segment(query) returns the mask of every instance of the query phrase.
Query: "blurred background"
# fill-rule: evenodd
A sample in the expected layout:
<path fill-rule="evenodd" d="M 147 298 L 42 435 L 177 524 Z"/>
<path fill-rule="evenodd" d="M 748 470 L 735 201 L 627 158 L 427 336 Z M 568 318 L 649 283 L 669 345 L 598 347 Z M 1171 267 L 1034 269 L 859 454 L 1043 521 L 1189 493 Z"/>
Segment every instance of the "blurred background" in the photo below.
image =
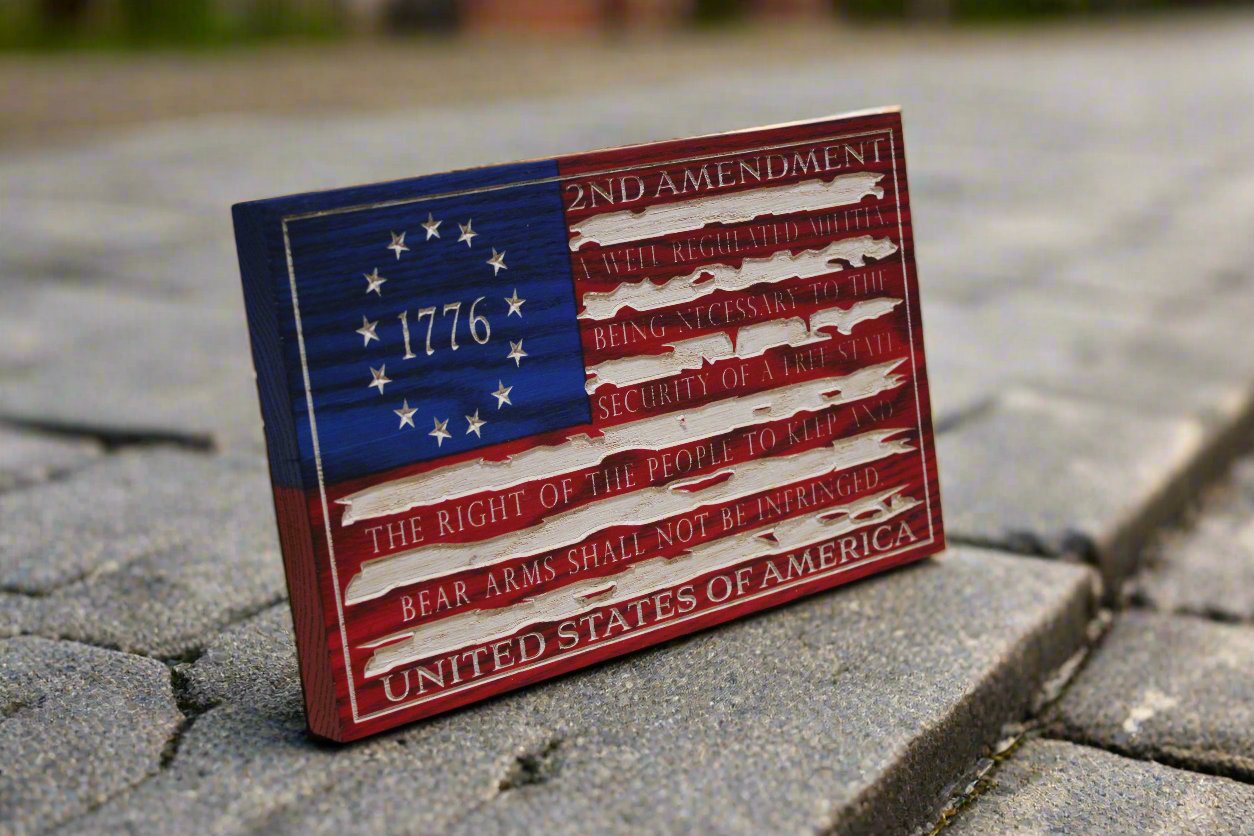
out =
<path fill-rule="evenodd" d="M 1243 364 L 1188 361 L 1134 327 L 1158 321 L 1165 306 L 1204 355 L 1219 316 L 1241 323 L 1235 300 L 1197 292 L 1238 273 L 1247 201 L 1242 192 L 1251 117 L 1254 4 L 1155 0 L 0 0 L 0 276 L 39 310 L 49 294 L 107 293 L 112 311 L 133 312 L 138 301 L 209 302 L 230 326 L 217 355 L 248 367 L 228 207 L 238 201 L 463 167 L 815 117 L 891 103 L 904 106 L 922 287 L 929 317 L 952 330 L 932 348 L 936 409 L 945 428 L 1014 383 L 1163 408 L 1167 390 L 1192 413 L 1222 394 L 1207 381 L 1245 384 Z M 0 383 L 0 417 L 129 432 L 183 433 L 204 446 L 244 435 L 257 442 L 252 395 L 218 399 L 186 368 L 171 363 L 166 384 L 179 393 L 146 410 L 121 387 L 109 407 L 63 403 L 54 380 L 38 372 L 44 338 L 20 304 L 10 302 L 8 333 L 0 338 Z M 1187 278 L 1163 255 L 1185 221 L 1210 244 L 1192 254 Z M 124 326 L 103 315 L 77 335 L 86 344 L 123 339 Z M 1178 199 L 1203 181 L 1223 185 L 1202 203 Z M 197 409 L 198 397 L 216 405 L 214 421 Z M 1110 295 L 1110 305 L 1094 307 L 1092 293 Z M 1215 209 L 1229 191 L 1234 205 Z"/>
<path fill-rule="evenodd" d="M 1107 423 L 1124 414 L 1199 423 L 1205 435 L 1243 430 L 1252 375 L 1254 179 L 1254 4 L 1157 0 L 0 0 L 0 422 L 119 440 L 176 440 L 202 450 L 259 452 L 261 444 L 228 207 L 235 202 L 491 163 L 784 122 L 891 104 L 903 106 L 935 417 L 942 439 L 959 439 L 989 416 L 1012 423 L 1021 407 L 1058 421 L 1067 398 Z M 1036 553 L 1076 553 L 1075 530 L 1091 503 L 1073 494 L 1052 516 L 1041 508 L 1059 497 L 1024 480 L 993 502 L 984 481 L 1003 461 L 977 444 L 942 467 L 956 535 Z M 1096 449 L 1092 425 L 1082 422 L 1061 447 L 1036 434 L 1004 440 L 1013 460 L 1065 474 Z M 1144 466 L 1140 445 L 1109 472 Z M 1110 545 L 1085 532 L 1087 556 Z"/>
<path fill-rule="evenodd" d="M 864 32 L 873 31 L 883 44 L 947 33 L 956 40 L 993 29 L 1006 34 L 1096 26 L 1099 30 L 1149 21 L 1169 27 L 1181 12 L 1214 12 L 1245 5 L 1239 0 L 555 0 L 0 0 L 0 141 L 47 141 L 91 128 L 172 116 L 240 110 L 288 112 L 322 108 L 396 108 L 449 100 L 491 87 L 496 95 L 592 89 L 611 78 L 645 80 L 712 68 L 733 53 L 741 66 L 799 59 L 809 52 L 865 48 Z M 463 82 L 457 93 L 431 85 L 406 89 L 401 102 L 395 89 L 370 81 L 425 67 L 453 73 Z"/>
<path fill-rule="evenodd" d="M 379 33 L 398 35 L 488 31 L 589 33 L 601 30 L 660 29 L 789 20 L 821 25 L 829 20 L 980 21 L 1039 19 L 1064 16 L 1157 11 L 1206 3 L 1152 0 L 176 0 L 6 0 L 2 43 L 9 47 L 199 46 L 299 36 L 328 38 Z"/>
<path fill-rule="evenodd" d="M 1075 813 L 1116 816 L 1090 832 L 1128 832 L 1140 822 L 1191 833 L 1214 804 L 1191 791 L 1216 774 L 1238 778 L 1249 802 L 1227 830 L 1249 829 L 1254 792 L 1254 150 L 1254 5 L 1153 0 L 0 0 L 0 638 L 0 676 L 0 822 L 31 833 L 76 821 L 82 831 L 380 830 L 379 814 L 434 833 L 453 806 L 562 831 L 572 798 L 607 816 L 613 799 L 674 828 L 694 798 L 773 824 L 819 814 L 826 833 L 879 798 L 921 797 L 965 784 L 1010 720 L 1106 751 L 1101 766 L 1075 767 L 1062 790 L 1035 783 L 1023 793 L 1032 829 L 1088 833 Z M 229 207 L 236 202 L 473 166 L 804 119 L 893 104 L 903 107 L 911 206 L 949 552 L 942 560 L 831 596 L 830 633 L 809 641 L 818 610 L 789 607 L 725 633 L 743 661 L 722 669 L 707 650 L 672 682 L 664 648 L 604 669 L 609 679 L 568 678 L 414 730 L 409 747 L 334 755 L 305 741 Z M 514 762 L 515 725 L 528 736 L 561 727 L 563 774 L 528 766 L 532 786 L 484 801 L 485 788 L 507 785 L 476 762 Z M 790 653 L 840 661 L 839 669 L 794 680 L 778 693 L 740 691 L 751 667 L 789 668 Z M 143 661 L 188 718 L 171 733 L 156 707 L 145 720 L 125 672 Z M 1044 703 L 1026 704 L 1053 662 L 1096 651 L 1069 698 L 1050 684 Z M 1105 614 L 1082 632 L 1079 570 L 1036 560 L 1089 564 Z M 1160 772 L 1137 794 L 1140 758 L 1176 765 L 1176 797 Z M 54 654 L 104 660 L 94 680 Z M 54 668 L 70 683 L 55 700 L 39 685 Z M 750 819 L 728 818 L 713 829 L 750 830 Z M 1012 765 L 1032 753 L 998 744 Z M 1013 830 L 995 816 L 975 832 Z"/>

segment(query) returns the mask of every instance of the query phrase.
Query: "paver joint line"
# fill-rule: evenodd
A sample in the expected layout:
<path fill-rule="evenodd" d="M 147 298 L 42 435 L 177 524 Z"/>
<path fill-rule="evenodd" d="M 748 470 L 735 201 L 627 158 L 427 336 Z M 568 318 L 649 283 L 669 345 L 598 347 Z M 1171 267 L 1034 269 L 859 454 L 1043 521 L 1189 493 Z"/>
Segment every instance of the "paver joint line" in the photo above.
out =
<path fill-rule="evenodd" d="M 179 433 L 175 431 L 163 432 L 149 431 L 145 432 L 116 429 L 103 425 L 97 425 L 42 421 L 36 419 L 6 418 L 0 424 L 18 429 L 34 431 L 51 437 L 75 440 L 93 441 L 100 444 L 106 454 L 132 448 L 169 448 L 208 454 L 220 452 L 211 438 Z"/>
<path fill-rule="evenodd" d="M 1085 643 L 1041 685 L 1027 718 L 1021 721 L 1014 721 L 1007 726 L 1005 735 L 993 748 L 986 758 L 981 758 L 973 767 L 973 774 L 960 791 L 951 796 L 933 826 L 928 830 L 929 836 L 935 836 L 974 802 L 989 786 L 999 766 L 1006 761 L 1029 740 L 1043 734 L 1044 718 L 1050 707 L 1058 703 L 1092 658 L 1093 654 L 1108 634 L 1114 620 L 1112 610 L 1101 607 L 1087 625 Z M 1100 588 L 1100 577 L 1094 577 L 1094 583 Z"/>
<path fill-rule="evenodd" d="M 1254 447 L 1254 353 L 1245 350 L 1254 313 L 1254 158 L 1241 138 L 1254 132 L 1254 111 L 1242 107 L 1254 75 L 1249 19 L 1208 27 L 1171 26 L 1115 41 L 1057 36 L 1047 50 L 1021 48 L 1032 38 L 903 41 L 885 59 L 863 48 L 856 74 L 821 56 L 803 71 L 788 63 L 732 77 L 741 107 L 727 109 L 727 72 L 609 96 L 529 100 L 338 118 L 213 118 L 0 159 L 0 277 L 0 655 L 40 648 L 22 688 L 0 678 L 0 711 L 8 731 L 32 722 L 44 698 L 29 687 L 41 670 L 90 665 L 101 681 L 62 690 L 69 708 L 34 728 L 57 781 L 97 792 L 38 807 L 41 775 L 29 776 L 23 815 L 75 833 L 117 830 L 379 831 L 400 820 L 427 831 L 685 828 L 751 833 L 769 819 L 781 829 L 827 832 L 914 827 L 1014 830 L 1012 793 L 1058 802 L 1094 769 L 1110 770 L 1087 803 L 1117 807 L 1130 831 L 1138 808 L 1169 816 L 1172 806 L 1219 827 L 1188 799 L 1254 799 L 1254 765 L 1232 701 L 1243 672 L 1207 667 L 1254 631 L 1254 599 L 1242 593 L 1240 564 L 1217 546 L 1240 538 L 1241 502 L 1219 511 L 1195 495 Z M 400 177 L 425 171 L 828 113 L 834 96 L 868 103 L 902 99 L 913 150 L 911 169 L 941 471 L 953 554 L 934 565 L 680 642 L 353 748 L 315 746 L 301 732 L 297 674 L 263 471 L 256 408 L 226 206 L 240 198 Z M 1116 683 L 1105 651 L 1154 623 L 1179 649 L 1150 654 Z M 170 533 L 203 511 L 178 497 L 189 483 L 212 484 L 213 520 L 188 541 Z M 1078 812 L 1042 807 L 1027 823 L 1083 831 Z M 68 729 L 92 757 L 57 755 Z M 94 784 L 93 761 L 116 766 L 113 783 Z M 1192 634 L 1233 637 L 1202 653 Z M 1078 573 L 1104 575 L 1096 600 Z M 971 89 L 1018 105 L 993 109 Z"/>

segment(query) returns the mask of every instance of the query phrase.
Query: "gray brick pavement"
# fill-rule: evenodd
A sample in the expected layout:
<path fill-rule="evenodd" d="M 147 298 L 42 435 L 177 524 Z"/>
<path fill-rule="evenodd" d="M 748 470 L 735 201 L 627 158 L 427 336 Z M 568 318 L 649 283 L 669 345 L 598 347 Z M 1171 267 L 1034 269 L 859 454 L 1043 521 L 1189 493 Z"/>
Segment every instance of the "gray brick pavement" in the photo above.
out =
<path fill-rule="evenodd" d="M 121 289 L 44 281 L 7 288 L 0 316 L 0 372 L 0 418 L 124 439 L 166 439 L 226 449 L 261 449 L 261 431 L 242 307 L 226 309 L 192 303 L 181 305 Z M 218 283 L 231 282 L 230 273 L 203 278 Z"/>
<path fill-rule="evenodd" d="M 21 833 L 42 832 L 83 813 L 157 772 L 168 743 L 185 720 L 176 706 L 168 668 L 158 661 L 70 642 L 61 642 L 32 637 L 0 639 L 0 821 L 6 831 Z"/>
<path fill-rule="evenodd" d="M 267 474 L 257 465 L 177 449 L 130 449 L 99 460 L 59 480 L 0 495 L 0 588 L 24 597 L 19 615 L 25 631 L 160 657 L 175 657 L 203 647 L 223 626 L 279 600 L 285 592 Z"/>
<path fill-rule="evenodd" d="M 1254 457 L 1248 457 L 1236 465 L 1231 479 L 1217 488 L 1199 510 L 1195 525 L 1188 530 L 1174 533 L 1155 549 L 1150 568 L 1136 583 L 1134 593 L 1141 602 L 1158 610 L 1212 617 L 1227 621 L 1254 622 Z"/>
<path fill-rule="evenodd" d="M 1095 559 L 1109 584 L 1127 575 L 1136 562 L 1145 532 L 1162 517 L 1165 505 L 1207 450 L 1209 439 L 1200 421 L 1147 414 L 1016 388 L 1008 391 L 937 441 L 949 536 L 1023 552 Z"/>
<path fill-rule="evenodd" d="M 83 466 L 102 453 L 100 445 L 90 438 L 66 438 L 0 425 L 0 492 L 34 484 L 65 474 Z"/>
<path fill-rule="evenodd" d="M 1040 683 L 1081 643 L 1095 601 L 1092 574 L 1081 567 L 961 548 L 945 558 L 855 585 L 427 722 L 335 753 L 304 738 L 289 620 L 279 607 L 224 633 L 196 663 L 179 667 L 186 701 L 206 711 L 194 720 L 169 768 L 135 792 L 76 822 L 81 831 L 275 828 L 293 832 L 367 833 L 399 827 L 412 831 L 681 832 L 704 829 L 751 834 L 767 830 L 895 830 L 926 823 L 944 800 L 950 782 L 1000 736 L 1002 723 L 1023 715 Z"/>
<path fill-rule="evenodd" d="M 236 200 L 901 102 L 904 107 L 946 513 L 955 539 L 1095 561 L 1111 599 L 1144 561 L 1143 548 L 1249 436 L 1252 417 L 1254 160 L 1250 147 L 1254 28 L 1239 20 L 1227 27 L 1151 27 L 1135 37 L 925 39 L 855 66 L 829 55 L 762 73 L 743 69 L 610 96 L 480 103 L 414 112 L 310 118 L 222 117 L 170 124 L 65 149 L 0 158 L 0 419 L 24 424 L 0 429 L 0 732 L 2 758 L 0 806 L 21 829 L 243 830 L 460 830 L 690 828 L 867 831 L 922 826 L 967 780 L 1006 724 L 1034 713 L 1033 692 L 1086 638 L 1093 575 L 1077 566 L 959 548 L 947 557 L 340 750 L 305 737 L 264 474 L 257 461 L 260 435 L 226 208 Z M 1244 657 L 1252 617 L 1241 584 L 1251 560 L 1240 499 L 1202 508 L 1196 526 L 1161 547 L 1134 600 L 1161 613 L 1117 617 L 1114 629 L 1048 717 L 1052 730 L 1142 759 L 1187 750 L 1178 764 L 1248 778 L 1246 684 L 1221 660 Z M 1010 830 L 1034 818 L 1084 833 L 1158 819 L 1181 830 L 1251 819 L 1248 785 L 1058 741 L 1024 744 L 990 774 L 999 785 L 958 810 L 955 827 Z M 1124 730 L 1152 686 L 1177 701 Z M 1222 628 L 1179 611 L 1243 622 Z M 187 498 L 191 482 L 210 500 L 203 509 Z"/>
<path fill-rule="evenodd" d="M 1131 760 L 1100 750 L 1059 741 L 1033 740 L 1016 752 L 966 811 L 956 819 L 951 831 L 957 834 L 1123 833 L 1238 834 L 1254 832 L 1249 810 L 1254 807 L 1254 788 L 1236 781 L 1174 769 L 1156 763 Z"/>
<path fill-rule="evenodd" d="M 1128 754 L 1254 782 L 1254 626 L 1218 624 L 1196 618 L 1132 612 L 1121 618 L 1048 720 L 1051 733 Z"/>

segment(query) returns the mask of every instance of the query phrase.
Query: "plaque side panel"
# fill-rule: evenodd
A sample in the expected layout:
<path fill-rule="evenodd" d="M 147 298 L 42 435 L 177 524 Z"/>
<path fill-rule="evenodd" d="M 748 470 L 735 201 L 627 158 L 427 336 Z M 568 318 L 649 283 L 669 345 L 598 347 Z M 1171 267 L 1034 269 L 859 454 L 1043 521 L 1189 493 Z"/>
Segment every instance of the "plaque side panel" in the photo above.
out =
<path fill-rule="evenodd" d="M 275 514 L 284 564 L 308 725 L 313 733 L 336 740 L 344 739 L 336 701 L 336 691 L 327 650 L 327 640 L 312 531 L 300 471 L 300 452 L 288 395 L 287 369 L 284 362 L 284 339 L 276 318 L 280 315 L 278 283 L 286 279 L 286 261 L 280 219 L 256 204 L 241 204 L 232 208 L 243 290 L 273 492 Z"/>
<path fill-rule="evenodd" d="M 924 476 L 929 493 L 929 518 L 933 538 L 932 553 L 939 553 L 947 547 L 943 506 L 936 451 L 925 346 L 924 329 L 913 232 L 915 219 L 913 206 L 910 199 L 904 131 L 900 112 L 894 112 L 888 118 L 891 129 L 897 193 L 895 197 L 899 209 L 902 256 L 906 279 L 906 292 L 910 315 L 911 337 L 920 444 L 925 455 Z"/>

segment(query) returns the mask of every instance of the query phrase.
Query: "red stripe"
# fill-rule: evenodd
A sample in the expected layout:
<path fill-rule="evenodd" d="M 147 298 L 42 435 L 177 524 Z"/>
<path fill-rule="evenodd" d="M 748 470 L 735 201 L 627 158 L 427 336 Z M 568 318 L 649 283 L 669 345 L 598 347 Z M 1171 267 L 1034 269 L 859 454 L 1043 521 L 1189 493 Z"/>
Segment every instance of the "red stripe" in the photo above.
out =
<path fill-rule="evenodd" d="M 605 149 L 558 158 L 559 172 L 563 177 L 635 166 L 673 165 L 675 160 L 715 154 L 734 155 L 750 148 L 786 143 L 790 147 L 837 135 L 841 136 L 900 128 L 900 113 L 890 112 L 842 118 L 837 124 L 827 120 L 786 126 L 787 140 L 780 138 L 786 132 L 779 126 L 693 138 L 678 139 Z M 897 146 L 900 154 L 901 141 L 899 133 Z"/>
<path fill-rule="evenodd" d="M 495 485 L 461 499 L 434 503 L 389 516 L 378 517 L 341 529 L 336 541 L 340 566 L 353 571 L 363 562 L 415 548 L 412 541 L 388 547 L 387 536 L 371 529 L 390 527 L 408 538 L 412 532 L 408 521 L 417 518 L 423 537 L 420 547 L 446 543 L 470 543 L 522 530 L 540 524 L 544 519 L 594 503 L 609 496 L 617 496 L 711 473 L 768 455 L 775 456 L 801 452 L 831 443 L 842 435 L 859 432 L 859 421 L 866 421 L 870 403 L 852 403 L 774 420 L 763 420 L 748 427 L 657 449 L 635 448 L 610 455 L 594 465 L 548 479 L 529 480 L 515 488 L 525 493 L 516 506 L 522 511 L 514 516 L 512 502 L 507 508 L 510 518 L 481 526 L 469 525 L 470 516 L 485 513 L 485 500 L 500 493 Z M 913 420 L 912 390 L 905 384 L 873 401 L 895 418 Z M 569 498 L 547 510 L 538 502 L 539 485 L 568 478 L 572 489 Z M 631 485 L 622 484 L 609 491 L 607 474 L 624 474 L 629 467 L 637 478 Z M 766 452 L 757 440 L 765 433 L 773 433 L 778 442 Z M 671 472 L 662 472 L 667 462 L 691 461 L 691 466 L 675 464 Z M 821 376 L 818 371 L 809 373 L 812 380 Z M 907 362 L 899 373 L 909 374 Z M 589 479 L 589 474 L 599 474 L 599 479 Z M 442 516 L 448 523 L 441 527 Z"/>
<path fill-rule="evenodd" d="M 827 377 L 837 378 L 869 366 L 906 356 L 907 342 L 904 323 L 887 320 L 868 323 L 851 336 L 835 335 L 833 339 L 800 347 L 784 346 L 768 350 L 759 356 L 745 359 L 733 358 L 706 365 L 697 372 L 684 372 L 667 378 L 619 387 L 602 385 L 591 396 L 593 421 L 602 428 L 627 423 L 646 416 L 693 410 L 730 397 L 743 397 L 769 392 L 784 386 Z M 699 373 L 706 378 L 705 388 L 689 383 L 679 389 L 679 399 L 669 404 L 653 402 L 657 389 L 670 389 L 669 396 L 675 396 L 676 382 Z M 655 404 L 636 413 L 627 410 L 645 404 Z M 912 371 L 907 362 L 897 372 L 908 375 Z M 766 378 L 768 368 L 772 379 Z"/>
<path fill-rule="evenodd" d="M 512 489 L 524 492 L 505 507 L 506 518 L 490 525 L 476 526 L 466 523 L 468 508 L 484 509 L 486 498 L 496 495 L 509 477 L 475 495 L 361 521 L 336 531 L 340 564 L 355 567 L 358 562 L 413 548 L 411 520 L 418 519 L 423 543 L 472 542 L 537 525 L 544 517 L 593 503 L 608 494 L 598 491 L 588 475 L 642 463 L 655 454 L 674 453 L 701 445 L 726 442 L 735 461 L 746 461 L 755 454 L 748 446 L 748 436 L 767 427 L 784 428 L 789 418 L 759 421 L 752 427 L 661 449 L 638 448 L 610 455 L 592 465 L 564 474 L 575 487 L 568 500 L 546 510 L 537 502 L 539 485 L 551 479 L 529 480 Z M 694 395 L 685 402 L 651 406 L 639 412 L 628 412 L 635 406 L 648 404 L 650 387 L 673 385 L 683 374 L 663 381 L 626 387 L 601 387 L 592 397 L 594 415 L 604 427 L 624 424 L 672 410 L 694 410 L 730 396 L 747 396 L 813 380 L 832 378 L 834 390 L 840 376 L 872 364 L 904 357 L 905 339 L 900 330 L 890 327 L 801 349 L 782 347 L 746 361 L 732 359 L 708 366 L 702 372 L 710 379 L 703 394 L 694 386 L 687 387 Z M 893 415 L 913 415 L 913 401 L 902 399 L 901 392 L 913 390 L 904 384 L 876 400 L 893 404 Z M 841 416 L 836 424 L 845 432 L 854 432 L 857 403 L 837 408 Z M 389 526 L 405 541 L 391 548 L 384 539 Z M 722 465 L 712 462 L 684 476 L 710 472 Z M 812 361 L 818 350 L 824 351 L 823 365 L 801 366 Z M 911 370 L 907 360 L 894 373 L 909 377 Z M 670 480 L 640 481 L 633 490 Z M 765 380 L 764 368 L 773 368 L 774 380 Z M 869 352 L 882 345 L 882 354 Z M 441 526 L 441 513 L 449 524 Z M 795 452 L 784 447 L 776 452 Z"/>
<path fill-rule="evenodd" d="M 821 277 L 760 284 L 741 291 L 716 290 L 691 303 L 644 312 L 622 311 L 612 322 L 580 321 L 585 362 L 590 368 L 607 360 L 669 352 L 668 344 L 716 333 L 733 333 L 735 328 L 794 317 L 806 318 L 818 311 L 836 307 L 848 309 L 858 302 L 874 298 L 889 297 L 904 300 L 904 282 L 899 260 L 886 260 L 863 269 L 830 273 Z M 895 320 L 904 324 L 905 313 L 903 304 L 876 321 L 860 326 L 863 330 Z"/>
<path fill-rule="evenodd" d="M 638 630 L 653 628 L 683 615 L 699 613 L 714 604 L 729 604 L 742 597 L 788 582 L 822 576 L 821 569 L 850 568 L 897 545 L 927 540 L 926 510 L 918 506 L 886 526 L 865 526 L 853 532 L 772 558 L 753 558 L 736 567 L 709 571 L 664 590 L 592 610 L 579 618 L 524 627 L 514 633 L 514 637 L 530 634 L 542 635 L 544 650 L 526 661 L 531 664 L 582 648 L 625 637 Z M 508 639 L 488 645 L 467 645 L 462 652 L 486 648 L 473 654 L 480 663 L 480 677 L 475 677 L 471 658 L 462 656 L 456 676 L 447 661 L 438 669 L 444 677 L 444 687 L 422 680 L 426 694 L 419 694 L 416 675 L 410 673 L 408 699 L 435 694 L 456 685 L 521 666 L 521 654 L 539 651 L 539 639 L 533 639 L 522 646 Z M 370 712 L 396 704 L 384 694 L 385 676 L 362 680 L 358 692 L 359 710 Z M 416 666 L 408 664 L 395 668 L 389 681 L 395 697 L 402 696 L 406 673 Z M 616 622 L 607 617 L 610 610 L 616 610 L 621 618 Z M 425 661 L 429 670 L 437 670 L 434 659 Z M 799 572 L 790 565 L 789 557 L 795 557 Z M 363 665 L 370 655 L 362 653 L 358 658 Z M 768 562 L 776 573 L 768 577 Z M 900 535 L 900 526 L 905 526 L 907 535 Z"/>
<path fill-rule="evenodd" d="M 717 224 L 628 243 L 603 246 L 588 243 L 572 254 L 572 271 L 578 292 L 607 292 L 621 283 L 647 280 L 658 282 L 677 276 L 685 276 L 702 267 L 714 264 L 739 265 L 744 258 L 761 258 L 786 250 L 794 252 L 824 247 L 835 241 L 865 235 L 897 239 L 897 217 L 893 200 L 891 174 L 880 183 L 885 192 L 884 198 L 866 197 L 860 203 L 834 206 L 825 209 L 769 216 L 742 223 Z"/>
<path fill-rule="evenodd" d="M 673 557 L 697 545 L 852 502 L 894 486 L 905 485 L 904 493 L 922 501 L 922 487 L 918 480 L 917 455 L 914 451 L 889 456 L 863 465 L 833 471 L 827 475 L 764 489 L 741 499 L 703 504 L 699 493 L 694 495 L 692 508 L 645 528 L 614 523 L 575 543 L 510 559 L 489 567 L 477 567 L 442 579 L 399 588 L 381 597 L 351 606 L 350 642 L 367 641 L 408 626 L 430 622 L 475 609 L 507 607 L 531 596 L 545 593 L 579 580 L 612 576 L 636 561 L 659 556 Z M 806 507 L 777 505 L 776 512 L 763 518 L 758 509 L 772 509 L 757 502 L 760 497 L 777 497 L 817 483 L 837 483 L 850 492 Z M 855 483 L 854 474 L 875 473 L 876 484 Z M 416 619 L 405 625 L 402 619 L 412 606 Z M 908 430 L 901 436 L 917 446 L 915 434 Z M 489 574 L 495 579 L 495 593 L 489 596 Z M 659 530 L 672 536 L 671 544 L 658 535 Z M 512 590 L 506 578 L 514 580 Z"/>

